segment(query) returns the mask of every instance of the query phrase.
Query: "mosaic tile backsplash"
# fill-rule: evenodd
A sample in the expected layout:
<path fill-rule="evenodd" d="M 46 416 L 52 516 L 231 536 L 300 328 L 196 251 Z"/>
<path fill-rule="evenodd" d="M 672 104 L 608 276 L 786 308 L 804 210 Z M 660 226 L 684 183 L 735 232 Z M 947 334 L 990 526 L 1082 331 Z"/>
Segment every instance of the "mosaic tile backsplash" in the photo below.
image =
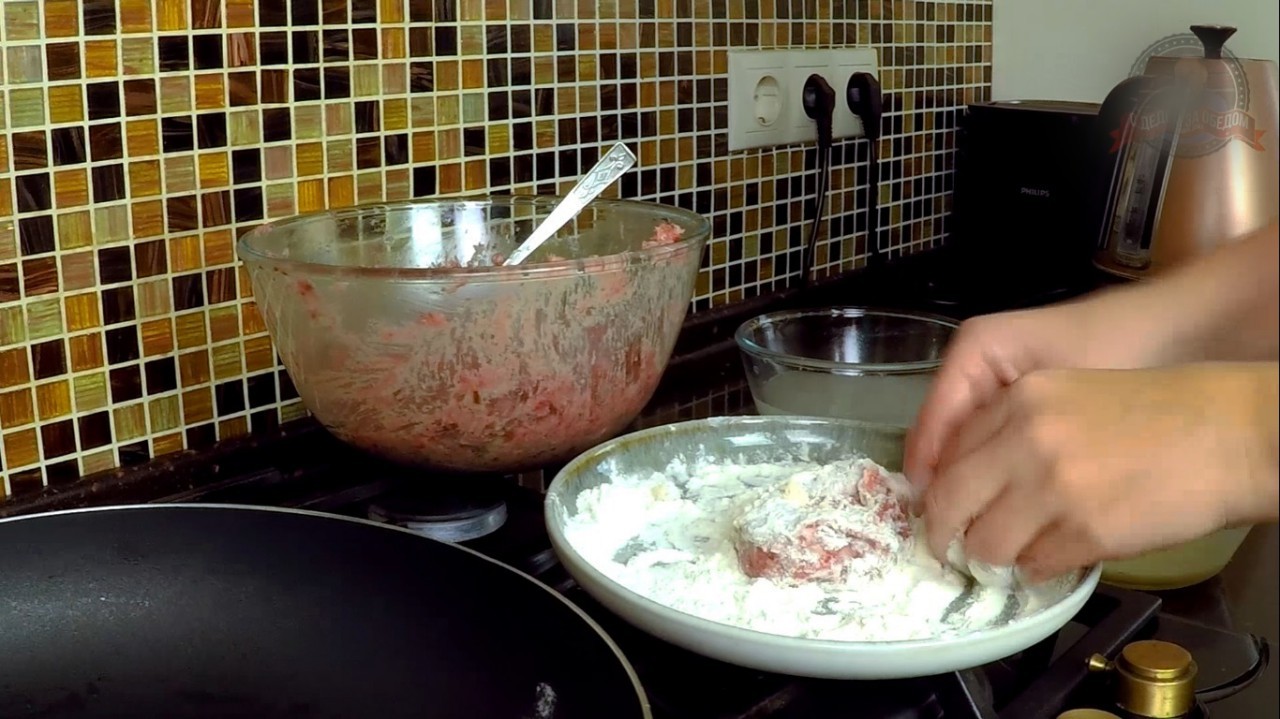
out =
<path fill-rule="evenodd" d="M 779 289 L 795 279 L 813 182 L 814 149 L 796 146 L 740 153 L 727 152 L 727 51 L 732 48 L 870 46 L 877 49 L 887 112 L 881 144 L 880 245 L 896 254 L 944 240 L 956 119 L 965 103 L 987 98 L 991 75 L 991 0 L 933 2 L 902 0 L 0 0 L 0 491 L 15 494 L 251 432 L 267 431 L 305 413 L 278 361 L 233 250 L 237 236 L 269 218 L 380 200 L 493 192 L 562 192 L 614 140 L 629 142 L 640 163 L 615 192 L 690 208 L 713 218 L 714 233 L 698 283 L 693 311 Z M 837 144 L 826 226 L 815 261 L 822 273 L 849 269 L 867 256 L 867 146 L 855 140 Z"/>

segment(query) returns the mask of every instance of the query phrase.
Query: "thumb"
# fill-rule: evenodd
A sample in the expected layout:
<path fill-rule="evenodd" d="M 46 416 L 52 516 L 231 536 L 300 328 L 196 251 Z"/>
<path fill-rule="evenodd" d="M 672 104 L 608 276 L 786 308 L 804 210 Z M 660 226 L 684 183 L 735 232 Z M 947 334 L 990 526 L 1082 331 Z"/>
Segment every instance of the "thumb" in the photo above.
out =
<path fill-rule="evenodd" d="M 923 490 L 930 483 L 942 450 L 962 422 L 979 407 L 998 387 L 999 381 L 981 366 L 973 366 L 956 356 L 955 361 L 944 362 L 917 416 L 916 422 L 907 434 L 904 450 L 904 472 L 913 485 Z"/>

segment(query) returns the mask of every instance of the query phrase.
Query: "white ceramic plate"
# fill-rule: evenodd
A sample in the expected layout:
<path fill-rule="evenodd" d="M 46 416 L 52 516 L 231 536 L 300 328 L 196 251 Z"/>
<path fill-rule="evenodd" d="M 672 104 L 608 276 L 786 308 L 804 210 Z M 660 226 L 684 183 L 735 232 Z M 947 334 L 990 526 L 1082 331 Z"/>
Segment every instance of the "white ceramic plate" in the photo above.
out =
<path fill-rule="evenodd" d="M 1053 635 L 1071 620 L 1091 596 L 1099 580 L 1100 568 L 1095 566 L 1046 607 L 997 627 L 933 639 L 874 642 L 833 641 L 783 636 L 735 627 L 669 608 L 620 585 L 587 561 L 565 538 L 564 525 L 576 510 L 578 493 L 610 480 L 611 474 L 663 470 L 673 458 L 717 457 L 729 462 L 748 453 L 758 461 L 761 451 L 777 452 L 778 461 L 797 457 L 802 450 L 810 461 L 827 461 L 863 455 L 893 471 L 900 471 L 904 429 L 843 420 L 778 416 L 714 418 L 652 428 L 619 437 L 584 453 L 558 473 L 548 490 L 545 509 L 547 526 L 554 549 L 573 578 L 601 604 L 646 632 L 696 653 L 741 666 L 790 675 L 834 679 L 890 679 L 926 676 L 975 667 L 1016 654 Z"/>

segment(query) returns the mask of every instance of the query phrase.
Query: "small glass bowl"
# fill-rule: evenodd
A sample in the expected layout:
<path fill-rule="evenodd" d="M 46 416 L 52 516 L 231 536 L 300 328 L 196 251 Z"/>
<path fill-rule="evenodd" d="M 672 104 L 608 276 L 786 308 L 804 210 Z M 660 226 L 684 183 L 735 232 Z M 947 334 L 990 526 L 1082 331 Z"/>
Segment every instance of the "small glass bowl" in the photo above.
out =
<path fill-rule="evenodd" d="M 820 309 L 784 311 L 757 316 L 741 325 L 735 334 L 758 413 L 843 418 L 909 428 L 923 402 L 946 347 L 959 323 L 943 316 L 910 311 L 845 307 Z"/>

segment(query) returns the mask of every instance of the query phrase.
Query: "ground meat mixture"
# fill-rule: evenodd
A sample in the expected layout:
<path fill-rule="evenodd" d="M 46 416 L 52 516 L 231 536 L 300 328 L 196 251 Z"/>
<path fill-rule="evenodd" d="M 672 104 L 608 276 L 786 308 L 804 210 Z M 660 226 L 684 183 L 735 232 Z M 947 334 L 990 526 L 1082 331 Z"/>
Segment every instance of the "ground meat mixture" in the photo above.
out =
<path fill-rule="evenodd" d="M 870 574 L 881 570 L 896 558 L 911 533 L 907 493 L 898 491 L 876 465 L 865 460 L 824 465 L 819 469 L 797 473 L 785 481 L 762 490 L 735 520 L 735 546 L 741 567 L 747 576 L 791 583 L 814 581 L 844 581 L 853 572 Z"/>
<path fill-rule="evenodd" d="M 622 267 L 584 261 L 580 273 L 559 277 L 488 283 L 481 275 L 467 281 L 393 284 L 356 278 L 295 278 L 276 268 L 254 273 L 254 288 L 279 352 L 309 410 L 335 435 L 352 444 L 398 462 L 459 471 L 510 472 L 564 460 L 618 432 L 640 412 L 658 384 L 692 293 L 697 258 L 689 250 Z M 662 222 L 649 239 L 671 245 L 683 233 L 679 226 Z M 500 264 L 501 253 L 479 251 L 465 266 Z M 456 259 L 442 266 L 464 267 Z"/>

